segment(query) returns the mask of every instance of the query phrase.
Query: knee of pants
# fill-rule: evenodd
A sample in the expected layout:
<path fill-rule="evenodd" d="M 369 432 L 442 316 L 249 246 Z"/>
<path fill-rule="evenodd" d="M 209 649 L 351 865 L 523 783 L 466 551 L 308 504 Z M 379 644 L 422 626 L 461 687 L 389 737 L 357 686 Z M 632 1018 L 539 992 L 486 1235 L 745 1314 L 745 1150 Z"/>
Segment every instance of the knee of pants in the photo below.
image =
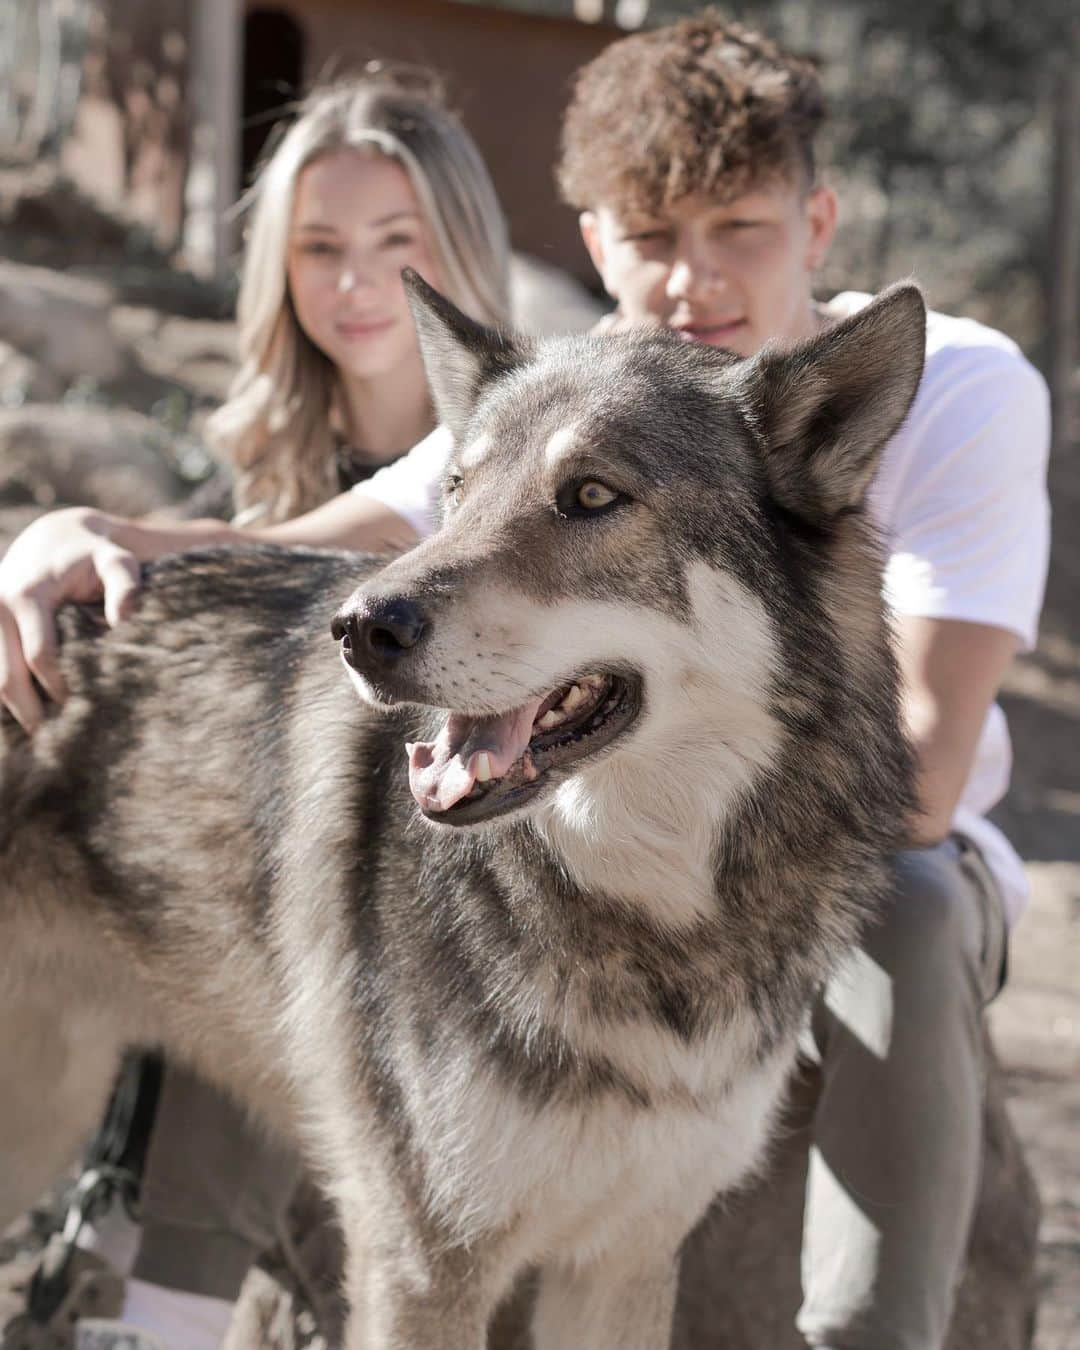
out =
<path fill-rule="evenodd" d="M 936 848 L 904 851 L 893 858 L 893 885 L 878 922 L 868 929 L 863 942 L 864 951 L 889 975 L 896 987 L 913 986 L 921 999 L 967 995 L 966 985 L 978 982 L 983 941 L 981 900 L 972 883 L 960 868 L 955 846 L 948 842 Z"/>
<path fill-rule="evenodd" d="M 980 899 L 958 865 L 955 849 L 945 846 L 932 850 L 912 850 L 894 858 L 894 885 L 878 921 L 868 928 L 859 947 L 829 981 L 814 1010 L 804 1053 L 819 1062 L 832 1042 L 838 1024 L 883 1057 L 899 1031 L 912 1044 L 951 1038 L 955 1029 L 968 1039 L 977 1023 L 982 1001 L 979 968 L 982 937 Z"/>

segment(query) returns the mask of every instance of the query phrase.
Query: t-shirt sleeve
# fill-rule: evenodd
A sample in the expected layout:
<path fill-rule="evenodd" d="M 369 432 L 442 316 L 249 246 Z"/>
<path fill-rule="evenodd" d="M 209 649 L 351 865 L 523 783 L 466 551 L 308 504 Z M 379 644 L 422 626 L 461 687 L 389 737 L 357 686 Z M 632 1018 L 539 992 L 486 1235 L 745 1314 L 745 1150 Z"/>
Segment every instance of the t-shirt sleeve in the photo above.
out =
<path fill-rule="evenodd" d="M 890 554 L 885 577 L 885 598 L 898 615 L 959 619 L 1003 628 L 1017 634 L 1028 649 L 1034 646 L 1047 571 L 1049 547 L 1049 504 L 1046 481 L 1050 429 L 1048 392 L 1040 375 L 1019 354 L 999 349 L 968 349 L 927 371 L 927 398 L 918 400 L 904 435 L 910 438 L 911 450 L 890 531 Z"/>
<path fill-rule="evenodd" d="M 402 516 L 422 539 L 434 532 L 438 524 L 438 498 L 444 472 L 452 445 L 452 439 L 448 428 L 439 427 L 398 460 L 378 470 L 372 477 L 357 484 L 352 490 L 372 498 Z"/>

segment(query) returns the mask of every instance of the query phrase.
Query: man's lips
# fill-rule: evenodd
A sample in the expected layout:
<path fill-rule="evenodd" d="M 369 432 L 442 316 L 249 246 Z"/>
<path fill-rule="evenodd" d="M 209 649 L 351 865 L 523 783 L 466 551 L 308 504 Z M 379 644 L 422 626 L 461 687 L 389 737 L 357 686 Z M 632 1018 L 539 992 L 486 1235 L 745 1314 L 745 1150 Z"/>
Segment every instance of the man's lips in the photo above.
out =
<path fill-rule="evenodd" d="M 745 319 L 737 318 L 728 320 L 705 320 L 684 324 L 673 325 L 673 331 L 684 340 L 716 345 L 721 345 L 728 341 L 745 326 Z"/>

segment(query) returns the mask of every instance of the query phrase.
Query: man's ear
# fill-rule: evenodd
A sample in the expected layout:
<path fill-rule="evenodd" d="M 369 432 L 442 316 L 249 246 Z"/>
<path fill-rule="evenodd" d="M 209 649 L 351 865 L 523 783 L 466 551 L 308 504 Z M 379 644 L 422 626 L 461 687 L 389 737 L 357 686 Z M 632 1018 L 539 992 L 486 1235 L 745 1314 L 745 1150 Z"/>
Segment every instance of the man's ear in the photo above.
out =
<path fill-rule="evenodd" d="M 810 227 L 810 236 L 807 265 L 811 271 L 815 271 L 823 265 L 835 235 L 838 221 L 838 201 L 834 190 L 825 184 L 810 189 L 805 206 Z"/>
<path fill-rule="evenodd" d="M 448 427 L 456 440 L 462 436 L 484 385 L 527 360 L 530 352 L 525 342 L 478 323 L 467 316 L 432 287 L 412 268 L 402 270 L 402 279 L 418 336 L 421 354 L 439 421 Z"/>
<path fill-rule="evenodd" d="M 744 387 L 749 399 L 751 417 L 764 435 L 766 472 L 774 498 L 787 510 L 819 525 L 860 504 L 875 473 L 882 448 L 903 422 L 919 386 L 925 354 L 925 306 L 919 290 L 909 283 L 892 287 L 853 316 L 827 332 L 790 350 L 768 346 L 745 366 Z"/>
<path fill-rule="evenodd" d="M 587 210 L 579 214 L 579 226 L 582 238 L 595 269 L 602 280 L 604 276 L 605 257 L 598 218 L 595 212 Z"/>

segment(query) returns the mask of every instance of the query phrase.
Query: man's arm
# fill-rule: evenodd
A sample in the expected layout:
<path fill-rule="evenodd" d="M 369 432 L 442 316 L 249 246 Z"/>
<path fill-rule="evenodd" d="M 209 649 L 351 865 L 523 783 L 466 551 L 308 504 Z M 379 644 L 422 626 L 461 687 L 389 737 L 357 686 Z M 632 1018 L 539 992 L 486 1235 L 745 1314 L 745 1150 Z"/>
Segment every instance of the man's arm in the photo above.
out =
<path fill-rule="evenodd" d="M 945 838 L 973 761 L 982 727 L 1012 658 L 1021 645 L 1019 637 L 1007 629 L 950 619 L 900 617 L 895 623 L 902 688 L 902 714 L 916 753 L 918 811 L 911 823 L 910 840 L 913 846 L 929 846 Z"/>

